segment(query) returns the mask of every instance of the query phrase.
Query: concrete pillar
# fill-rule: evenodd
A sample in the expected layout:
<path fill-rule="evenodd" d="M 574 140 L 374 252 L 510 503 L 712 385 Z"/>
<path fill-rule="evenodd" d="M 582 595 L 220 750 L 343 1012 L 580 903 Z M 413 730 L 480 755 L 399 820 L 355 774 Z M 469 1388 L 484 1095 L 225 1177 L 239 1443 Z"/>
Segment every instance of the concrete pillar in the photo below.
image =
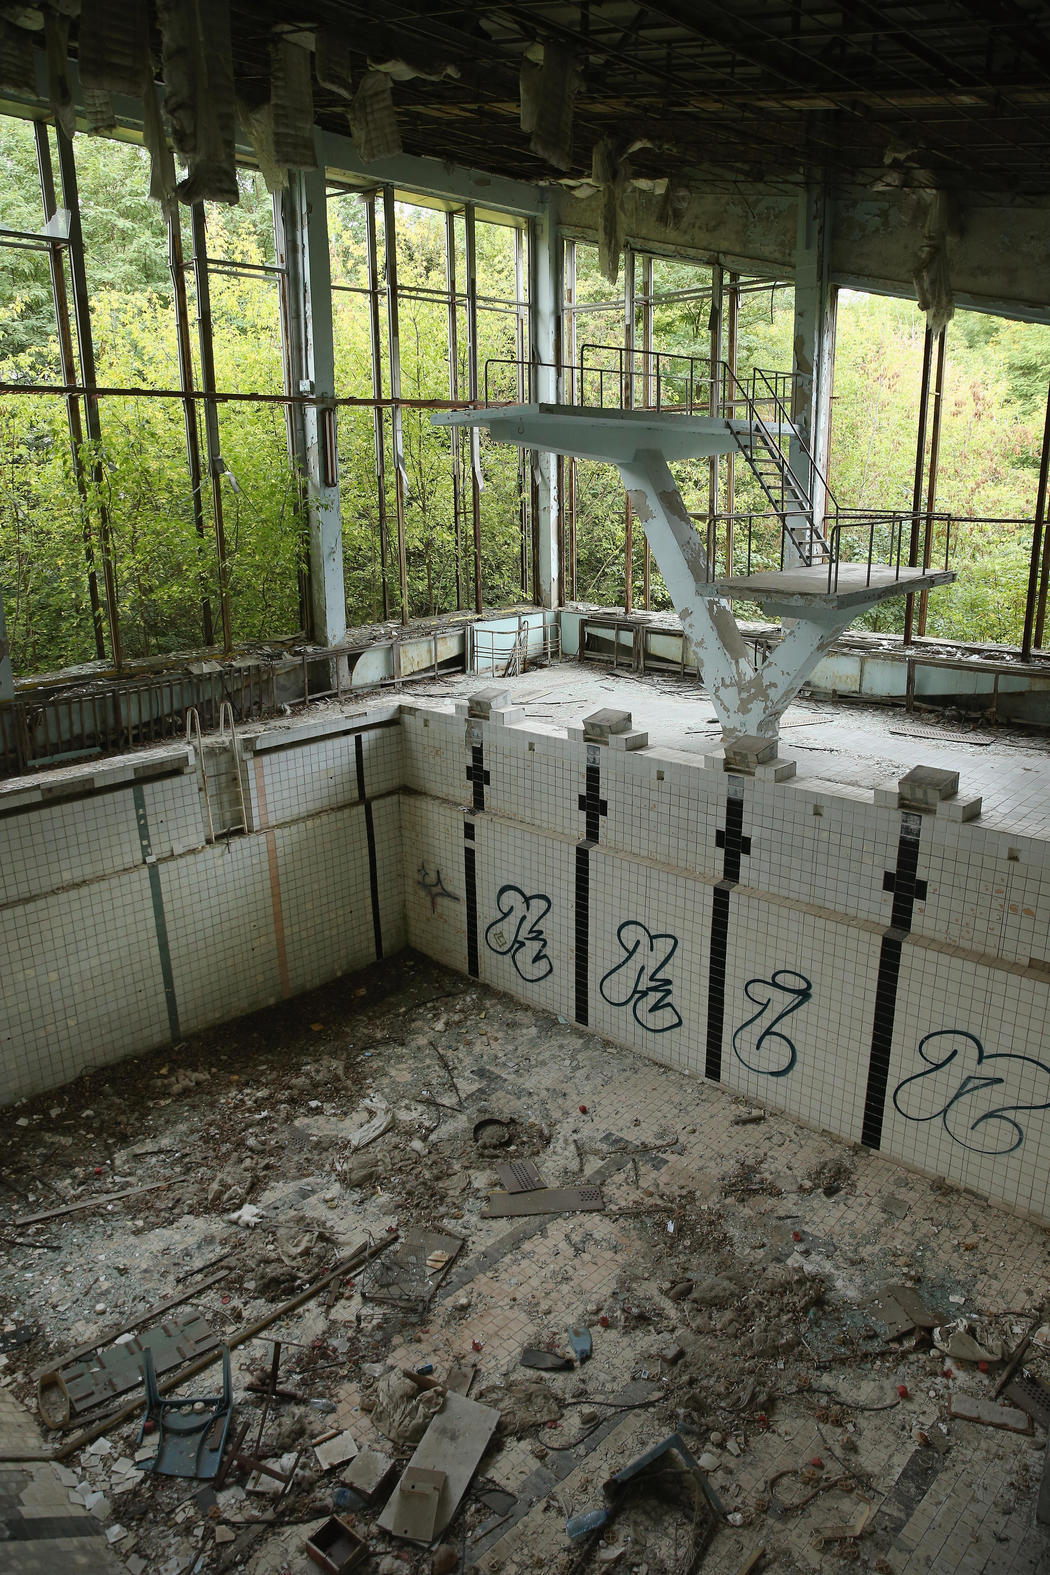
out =
<path fill-rule="evenodd" d="M 290 171 L 288 189 L 282 194 L 278 231 L 288 275 L 288 361 L 292 386 L 290 391 L 312 395 L 312 402 L 296 408 L 295 419 L 299 426 L 309 520 L 310 586 L 314 641 L 328 646 L 340 643 L 347 635 L 336 436 L 336 407 L 326 401 L 335 397 L 333 321 L 324 169 L 311 171 Z"/>
<path fill-rule="evenodd" d="M 0 587 L 0 701 L 12 699 L 14 693 L 12 664 L 10 659 L 9 646 L 6 637 L 3 598 L 3 591 Z"/>
<path fill-rule="evenodd" d="M 533 222 L 531 311 L 532 315 L 532 356 L 534 368 L 534 398 L 541 403 L 559 403 L 561 280 L 560 240 L 552 207 L 548 201 L 541 216 Z M 541 606 L 554 608 L 558 603 L 558 530 L 559 508 L 557 459 L 548 452 L 534 452 L 538 489 L 538 581 Z"/>
<path fill-rule="evenodd" d="M 792 369 L 795 374 L 791 415 L 803 441 L 791 438 L 790 459 L 792 469 L 811 497 L 817 528 L 824 516 L 825 496 L 821 477 L 827 473 L 835 331 L 835 294 L 829 282 L 832 211 L 823 182 L 807 183 L 799 197 L 797 226 Z"/>

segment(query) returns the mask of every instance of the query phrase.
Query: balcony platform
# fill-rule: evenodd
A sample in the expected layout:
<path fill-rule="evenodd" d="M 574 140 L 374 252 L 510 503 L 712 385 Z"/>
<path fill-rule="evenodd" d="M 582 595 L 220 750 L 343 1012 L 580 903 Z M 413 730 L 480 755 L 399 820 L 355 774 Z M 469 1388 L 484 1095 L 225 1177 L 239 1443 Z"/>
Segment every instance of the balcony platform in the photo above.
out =
<path fill-rule="evenodd" d="M 843 562 L 831 571 L 830 589 L 828 566 L 798 566 L 789 569 L 716 579 L 714 583 L 719 595 L 729 600 L 748 600 L 782 616 L 798 617 L 821 608 L 832 610 L 854 607 L 861 611 L 881 601 L 951 583 L 955 578 L 954 572 L 902 567 L 900 571 L 888 565 Z"/>

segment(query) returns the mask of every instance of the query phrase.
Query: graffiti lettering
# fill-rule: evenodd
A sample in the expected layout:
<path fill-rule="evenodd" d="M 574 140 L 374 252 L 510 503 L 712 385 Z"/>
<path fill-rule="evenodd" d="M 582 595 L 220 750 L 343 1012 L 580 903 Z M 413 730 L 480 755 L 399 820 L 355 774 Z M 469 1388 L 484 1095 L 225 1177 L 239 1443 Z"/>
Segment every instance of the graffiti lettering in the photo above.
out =
<path fill-rule="evenodd" d="M 996 1156 L 1012 1153 L 1022 1146 L 1026 1133 L 1013 1113 L 1050 1109 L 1050 1067 L 1035 1058 L 1009 1053 L 988 1053 L 974 1034 L 960 1030 L 942 1030 L 926 1034 L 918 1045 L 918 1054 L 927 1066 L 898 1083 L 892 1101 L 899 1113 L 911 1122 L 939 1121 L 954 1142 L 973 1153 Z"/>
<path fill-rule="evenodd" d="M 527 895 L 518 887 L 506 883 L 497 894 L 499 916 L 487 928 L 485 934 L 486 945 L 497 954 L 510 956 L 517 973 L 525 982 L 539 982 L 552 972 L 553 964 L 546 950 L 547 942 L 542 923 L 551 906 L 551 899 L 542 893 Z"/>
<path fill-rule="evenodd" d="M 797 1061 L 796 1045 L 786 1034 L 779 1031 L 777 1025 L 808 1002 L 812 995 L 812 982 L 802 974 L 788 969 L 779 969 L 768 978 L 751 978 L 744 986 L 744 994 L 758 1009 L 735 1030 L 732 1043 L 737 1059 L 750 1070 L 772 1077 L 785 1077 L 791 1072 Z M 773 1013 L 756 1034 L 748 1031 L 758 1030 L 769 1013 Z"/>
<path fill-rule="evenodd" d="M 624 921 L 617 930 L 617 938 L 626 955 L 605 974 L 600 983 L 600 993 L 609 1004 L 625 1007 L 630 1005 L 635 1019 L 647 1032 L 662 1033 L 681 1026 L 682 1018 L 672 1002 L 673 981 L 664 973 L 678 947 L 677 936 L 665 933 L 652 934 L 640 921 Z"/>
<path fill-rule="evenodd" d="M 425 865 L 421 865 L 418 870 L 418 878 L 416 884 L 422 888 L 430 898 L 432 907 L 432 913 L 436 913 L 438 900 L 444 898 L 456 903 L 460 903 L 460 898 L 445 888 L 439 869 L 436 870 L 434 877 L 430 878 L 429 873 Z"/>

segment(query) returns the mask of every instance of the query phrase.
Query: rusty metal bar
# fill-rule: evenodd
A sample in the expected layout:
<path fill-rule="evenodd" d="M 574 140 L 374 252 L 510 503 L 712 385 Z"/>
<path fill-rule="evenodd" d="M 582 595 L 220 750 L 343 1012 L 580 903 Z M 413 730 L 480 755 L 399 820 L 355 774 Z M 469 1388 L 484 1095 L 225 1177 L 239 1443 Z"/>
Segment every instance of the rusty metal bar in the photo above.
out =
<path fill-rule="evenodd" d="M 229 653 L 232 649 L 232 636 L 223 504 L 221 486 L 224 467 L 220 448 L 217 407 L 213 399 L 207 397 L 204 404 L 206 444 L 211 485 L 214 529 L 217 558 L 223 651 Z M 194 275 L 197 303 L 201 380 L 204 393 L 209 396 L 216 388 L 210 295 L 207 258 L 206 220 L 203 202 L 198 201 L 191 206 Z"/>
<path fill-rule="evenodd" d="M 96 657 L 105 660 L 104 620 L 98 585 L 86 481 L 83 464 L 83 426 L 78 396 L 71 394 L 65 398 L 74 476 L 80 502 L 85 560 Z M 48 256 L 53 303 L 55 312 L 61 374 L 64 383 L 73 383 L 76 373 L 63 256 L 65 243 L 48 244 Z M 45 224 L 53 218 L 57 210 L 48 124 L 37 120 L 33 126 Z"/>
<path fill-rule="evenodd" d="M 1048 392 L 1035 507 L 1027 598 L 1021 652 L 1022 659 L 1027 661 L 1031 657 L 1033 642 L 1033 627 L 1036 646 L 1041 646 L 1045 619 L 1048 575 L 1050 568 L 1050 555 L 1044 527 L 1046 508 L 1048 477 L 1050 473 L 1050 384 Z M 1042 553 L 1042 571 L 1040 575 L 1040 557 Z M 1035 603 L 1038 585 L 1038 607 Z"/>
<path fill-rule="evenodd" d="M 722 357 L 722 330 L 724 274 L 720 264 L 714 263 L 711 268 L 712 290 L 709 320 L 708 391 L 707 414 L 715 418 L 719 412 L 718 390 L 715 369 L 720 366 Z M 711 456 L 708 463 L 708 501 L 707 518 L 712 527 L 718 511 L 719 460 L 717 456 Z M 713 553 L 710 562 L 714 563 Z"/>
<path fill-rule="evenodd" d="M 196 407 L 193 399 L 183 398 L 185 444 L 191 484 L 191 497 L 194 525 L 197 534 L 203 639 L 206 646 L 214 645 L 215 635 L 205 562 L 205 544 L 207 536 L 203 505 L 201 459 Z M 194 382 L 190 326 L 181 231 L 181 217 L 179 211 L 170 208 L 166 216 L 167 222 L 169 266 L 173 283 L 180 382 L 186 392 L 192 390 Z"/>
<path fill-rule="evenodd" d="M 732 271 L 729 276 L 726 358 L 730 376 L 730 388 L 735 387 L 738 369 L 739 331 L 740 275 Z M 735 453 L 731 452 L 726 457 L 725 511 L 728 516 L 726 530 L 726 571 L 728 576 L 733 574 L 734 542 L 735 486 L 736 474 Z"/>
<path fill-rule="evenodd" d="M 517 361 L 516 397 L 519 403 L 525 403 L 527 398 L 526 319 L 520 307 L 525 298 L 524 231 L 516 225 L 514 232 L 515 295 L 518 306 L 515 317 L 515 350 Z M 530 518 L 531 466 L 526 449 L 520 448 L 516 450 L 517 460 L 518 502 L 520 542 L 520 582 L 522 598 L 526 599 L 530 594 L 529 558 L 530 554 Z M 531 599 L 539 602 L 537 583 Z"/>
<path fill-rule="evenodd" d="M 643 258 L 642 339 L 643 369 L 643 405 L 647 407 L 652 404 L 652 356 L 654 337 L 653 288 L 653 259 L 650 254 Z M 651 577 L 651 551 L 647 534 L 643 541 L 642 579 L 642 603 L 645 610 L 650 609 Z"/>
<path fill-rule="evenodd" d="M 289 215 L 282 193 L 274 193 L 272 200 L 276 255 L 284 259 L 283 265 L 265 271 L 277 277 L 282 356 L 283 389 L 290 394 L 299 388 L 304 369 L 300 316 L 292 297 L 293 287 L 298 294 L 302 286 L 301 251 L 297 238 L 289 239 L 287 219 Z M 295 482 L 301 520 L 300 550 L 297 556 L 297 587 L 300 625 L 309 640 L 315 637 L 312 579 L 313 570 L 307 500 L 307 448 L 304 423 L 305 405 L 297 400 L 284 405 L 287 449 Z M 208 266 L 214 272 L 216 266 L 213 259 Z"/>
<path fill-rule="evenodd" d="M 626 375 L 622 381 L 621 398 L 624 408 L 631 409 L 634 405 L 633 393 L 635 349 L 635 312 L 636 272 L 634 251 L 628 246 L 624 250 L 624 356 Z M 629 495 L 625 494 L 624 579 L 624 608 L 626 616 L 633 612 L 633 512 Z"/>
<path fill-rule="evenodd" d="M 388 184 L 383 187 L 384 221 L 384 239 L 388 333 L 388 359 L 392 402 L 391 409 L 392 446 L 395 471 L 395 486 L 401 622 L 407 624 L 409 617 L 409 601 L 405 510 L 406 498 L 406 475 L 401 404 L 401 374 L 396 236 L 396 205 L 394 187 Z"/>
<path fill-rule="evenodd" d="M 923 537 L 922 565 L 925 570 L 931 567 L 936 494 L 939 471 L 939 453 L 942 417 L 947 325 L 940 330 L 937 340 L 937 355 L 933 386 L 933 406 L 930 435 L 930 447 L 927 486 L 926 516 Z M 917 633 L 919 637 L 925 637 L 929 602 L 929 588 L 920 592 L 917 621 Z"/>
<path fill-rule="evenodd" d="M 457 401 L 459 389 L 459 350 L 456 261 L 455 214 L 451 211 L 446 214 L 445 234 L 446 254 L 446 278 L 449 366 L 449 398 L 454 405 Z M 455 576 L 456 609 L 463 607 L 462 549 L 462 517 L 463 497 L 461 441 L 460 428 L 449 427 L 452 467 Z"/>
<path fill-rule="evenodd" d="M 465 287 L 467 311 L 468 390 L 471 403 L 477 403 L 479 397 L 478 328 L 475 209 L 473 203 L 466 203 L 464 210 L 465 238 Z M 480 467 L 480 438 L 476 429 L 470 429 L 469 436 L 471 463 L 471 481 L 474 577 L 474 603 L 476 612 L 481 613 L 483 606 L 481 551 Z"/>
<path fill-rule="evenodd" d="M 96 382 L 96 372 L 76 168 L 72 144 L 61 128 L 55 127 L 63 202 L 70 215 L 68 252 L 81 374 L 88 388 Z M 108 507 L 102 492 L 104 478 L 100 454 L 102 435 L 97 399 L 88 392 L 84 397 L 84 412 L 86 433 L 94 451 L 90 471 L 97 509 L 107 615 L 109 624 L 112 660 L 118 671 L 123 665 L 116 576 Z"/>
<path fill-rule="evenodd" d="M 912 518 L 908 562 L 909 567 L 917 567 L 919 542 L 919 517 L 922 501 L 925 464 L 927 424 L 933 343 L 933 335 L 927 324 L 924 336 L 920 397 L 918 415 L 912 503 Z M 912 642 L 913 630 L 915 593 L 911 591 L 906 598 L 903 642 L 906 646 Z"/>
<path fill-rule="evenodd" d="M 564 243 L 564 300 L 568 342 L 565 346 L 565 364 L 570 368 L 575 367 L 577 358 L 576 281 L 576 242 L 567 238 Z M 566 467 L 566 502 L 565 513 L 567 524 L 566 594 L 570 600 L 575 601 L 577 592 L 576 473 L 576 458 L 570 455 Z M 575 401 L 575 389 L 570 387 L 570 403 Z"/>
<path fill-rule="evenodd" d="M 386 464 L 382 406 L 383 393 L 381 332 L 379 298 L 380 294 L 377 248 L 376 204 L 374 192 L 365 201 L 368 293 L 371 370 L 374 403 L 373 417 L 377 491 L 377 526 L 379 538 L 382 591 L 382 612 L 384 619 L 389 619 L 391 610 L 389 593 L 386 494 Z"/>

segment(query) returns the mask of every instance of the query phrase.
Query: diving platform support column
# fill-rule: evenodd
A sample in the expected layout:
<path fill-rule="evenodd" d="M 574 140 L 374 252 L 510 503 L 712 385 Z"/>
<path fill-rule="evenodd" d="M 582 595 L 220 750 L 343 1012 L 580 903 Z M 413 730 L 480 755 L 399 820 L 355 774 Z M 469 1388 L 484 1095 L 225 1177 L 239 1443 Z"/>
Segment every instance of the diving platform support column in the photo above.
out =
<path fill-rule="evenodd" d="M 775 652 L 758 669 L 754 667 L 730 605 L 709 581 L 709 567 L 702 541 L 692 523 L 665 458 L 656 450 L 641 450 L 628 462 L 617 463 L 635 515 L 643 524 L 652 551 L 687 637 L 696 651 L 705 686 L 722 727 L 726 743 L 747 735 L 777 741 L 781 716 L 826 651 L 856 615 L 857 609 L 824 604 L 809 609 L 785 629 Z"/>

